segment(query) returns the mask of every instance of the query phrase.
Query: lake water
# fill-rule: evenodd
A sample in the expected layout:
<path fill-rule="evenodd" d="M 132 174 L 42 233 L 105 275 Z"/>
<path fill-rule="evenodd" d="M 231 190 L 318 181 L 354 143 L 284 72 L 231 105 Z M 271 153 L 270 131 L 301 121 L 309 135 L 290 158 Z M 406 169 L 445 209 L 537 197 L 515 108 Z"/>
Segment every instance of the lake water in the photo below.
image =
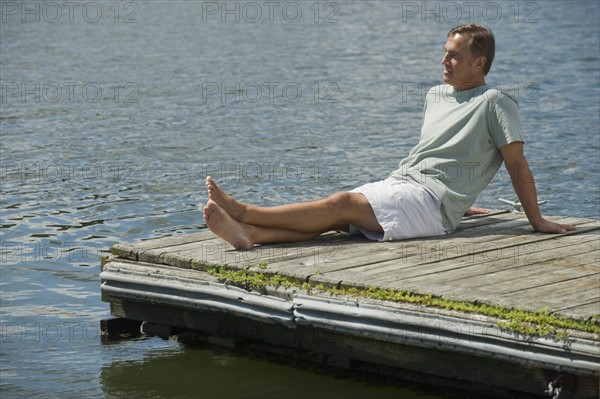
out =
<path fill-rule="evenodd" d="M 497 55 L 487 82 L 501 87 L 516 86 L 526 135 L 526 148 L 546 214 L 600 218 L 600 13 L 597 1 L 395 2 L 189 2 L 185 1 L 81 2 L 2 2 L 0 29 L 1 235 L 0 386 L 2 398 L 92 397 L 163 398 L 186 397 L 226 398 L 383 397 L 408 398 L 442 398 L 407 387 L 390 388 L 274 364 L 211 348 L 190 348 L 156 338 L 101 344 L 98 321 L 110 317 L 108 304 L 100 301 L 100 258 L 112 244 L 193 232 L 204 229 L 200 208 L 206 200 L 202 180 L 209 173 L 240 199 L 264 205 L 315 198 L 387 176 L 418 139 L 423 97 L 428 87 L 441 82 L 443 47 L 447 31 L 456 24 L 473 21 L 492 27 L 497 39 Z M 515 198 L 506 172 L 502 172 L 476 202 L 482 207 L 503 208 L 497 197 Z"/>

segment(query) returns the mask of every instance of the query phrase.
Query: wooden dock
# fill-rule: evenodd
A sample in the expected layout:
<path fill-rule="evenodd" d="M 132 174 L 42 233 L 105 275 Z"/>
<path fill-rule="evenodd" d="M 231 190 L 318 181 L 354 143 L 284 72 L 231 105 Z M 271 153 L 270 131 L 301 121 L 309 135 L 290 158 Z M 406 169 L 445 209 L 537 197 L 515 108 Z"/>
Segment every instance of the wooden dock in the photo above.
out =
<path fill-rule="evenodd" d="M 258 246 L 250 250 L 236 251 L 209 231 L 114 246 L 101 267 L 102 300 L 110 302 L 112 316 L 190 331 L 213 342 L 319 362 L 332 366 L 506 397 L 552 397 L 562 384 L 560 398 L 598 398 L 600 370 L 600 221 L 559 217 L 549 219 L 577 225 L 577 230 L 561 236 L 534 233 L 523 214 L 499 212 L 464 219 L 456 232 L 446 237 L 379 243 L 332 233 L 307 243 Z"/>

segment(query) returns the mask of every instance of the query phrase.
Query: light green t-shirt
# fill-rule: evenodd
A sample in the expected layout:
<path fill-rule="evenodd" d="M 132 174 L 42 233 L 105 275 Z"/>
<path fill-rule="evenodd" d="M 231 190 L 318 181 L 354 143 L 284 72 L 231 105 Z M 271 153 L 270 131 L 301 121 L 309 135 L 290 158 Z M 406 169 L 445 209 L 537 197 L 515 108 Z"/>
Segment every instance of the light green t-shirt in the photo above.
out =
<path fill-rule="evenodd" d="M 462 91 L 455 91 L 449 84 L 432 87 L 428 92 L 425 101 L 420 141 L 400 163 L 399 168 L 391 174 L 392 177 L 407 178 L 422 184 L 431 189 L 441 201 L 444 226 L 449 234 L 459 225 L 465 211 L 469 209 L 479 194 L 484 190 L 494 177 L 503 162 L 499 148 L 512 142 L 523 141 L 523 133 L 516 100 L 512 96 L 486 85 Z"/>

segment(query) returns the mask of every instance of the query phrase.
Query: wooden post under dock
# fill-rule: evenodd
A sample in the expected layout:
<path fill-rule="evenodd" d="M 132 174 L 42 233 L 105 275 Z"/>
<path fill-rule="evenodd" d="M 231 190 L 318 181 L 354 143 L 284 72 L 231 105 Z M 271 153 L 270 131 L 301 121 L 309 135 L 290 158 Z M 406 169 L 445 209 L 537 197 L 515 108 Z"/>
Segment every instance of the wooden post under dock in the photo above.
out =
<path fill-rule="evenodd" d="M 330 233 L 306 243 L 261 246 L 238 252 L 208 231 L 114 246 L 102 264 L 101 287 L 103 301 L 110 302 L 112 316 L 193 332 L 211 342 L 323 363 L 327 365 L 476 392 L 512 397 L 551 397 L 561 389 L 560 398 L 599 398 L 600 366 L 600 221 L 553 216 L 551 220 L 578 225 L 578 230 L 562 235 L 535 234 L 523 214 L 498 212 L 465 218 L 455 233 L 445 237 L 378 243 L 359 237 Z"/>

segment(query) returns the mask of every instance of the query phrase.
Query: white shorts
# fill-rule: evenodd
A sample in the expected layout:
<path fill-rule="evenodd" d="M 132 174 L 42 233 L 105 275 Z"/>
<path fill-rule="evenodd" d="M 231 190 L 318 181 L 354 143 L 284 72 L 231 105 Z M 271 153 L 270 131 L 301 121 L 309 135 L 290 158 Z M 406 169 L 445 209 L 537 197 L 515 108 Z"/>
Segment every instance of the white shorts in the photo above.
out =
<path fill-rule="evenodd" d="M 447 231 L 444 227 L 440 208 L 442 203 L 435 194 L 428 188 L 415 182 L 397 179 L 392 177 L 381 181 L 363 185 L 350 192 L 362 193 L 366 197 L 373 209 L 377 220 L 384 230 L 384 234 L 358 228 L 351 224 L 349 233 L 353 234 L 359 231 L 371 240 L 385 241 L 407 239 L 413 238 L 445 235 Z"/>

